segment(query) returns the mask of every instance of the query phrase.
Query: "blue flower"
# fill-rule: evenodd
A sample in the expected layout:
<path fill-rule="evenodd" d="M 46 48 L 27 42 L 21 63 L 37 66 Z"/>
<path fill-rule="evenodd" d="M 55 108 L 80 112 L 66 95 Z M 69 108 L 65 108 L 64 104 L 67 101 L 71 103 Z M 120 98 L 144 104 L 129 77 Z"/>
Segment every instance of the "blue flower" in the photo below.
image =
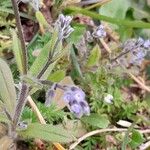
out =
<path fill-rule="evenodd" d="M 83 90 L 76 86 L 66 86 L 65 89 L 63 97 L 64 101 L 66 102 L 69 109 L 77 118 L 81 118 L 84 115 L 90 115 L 90 108 L 86 100 L 85 99 L 85 92 L 84 94 Z"/>
<path fill-rule="evenodd" d="M 106 30 L 105 32 L 104 27 L 105 26 L 101 25 L 97 27 L 92 34 L 94 38 L 102 38 L 106 37 Z"/>
<path fill-rule="evenodd" d="M 71 21 L 72 21 L 72 17 L 70 16 L 65 16 L 62 14 L 61 13 L 55 23 L 55 27 L 58 28 L 59 36 L 60 39 L 64 39 L 68 37 L 74 30 L 70 25 Z"/>

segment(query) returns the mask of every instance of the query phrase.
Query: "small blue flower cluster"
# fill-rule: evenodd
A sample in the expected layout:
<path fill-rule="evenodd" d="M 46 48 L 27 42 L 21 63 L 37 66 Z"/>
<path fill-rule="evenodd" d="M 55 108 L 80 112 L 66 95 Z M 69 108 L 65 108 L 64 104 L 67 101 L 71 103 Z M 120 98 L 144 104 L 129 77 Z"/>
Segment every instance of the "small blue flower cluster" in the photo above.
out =
<path fill-rule="evenodd" d="M 60 14 L 54 25 L 56 25 L 54 26 L 58 28 L 58 30 L 60 39 L 65 39 L 75 30 L 70 26 L 71 20 L 72 22 L 72 17 L 70 16 L 65 16 L 62 14 Z"/>
<path fill-rule="evenodd" d="M 84 94 L 83 90 L 76 86 L 67 86 L 66 85 L 64 94 L 63 98 L 64 100 L 67 104 L 69 109 L 77 118 L 81 118 L 84 115 L 90 115 L 90 109 L 88 104 L 86 100 L 85 99 L 85 92 Z"/>
<path fill-rule="evenodd" d="M 141 65 L 142 62 L 147 53 L 147 50 L 150 49 L 150 42 L 149 38 L 148 40 L 141 39 L 143 38 L 140 38 L 136 39 L 131 39 L 126 41 L 123 45 L 123 52 L 129 52 L 130 54 L 130 58 L 131 58 L 128 63 L 130 64 L 137 65 Z"/>

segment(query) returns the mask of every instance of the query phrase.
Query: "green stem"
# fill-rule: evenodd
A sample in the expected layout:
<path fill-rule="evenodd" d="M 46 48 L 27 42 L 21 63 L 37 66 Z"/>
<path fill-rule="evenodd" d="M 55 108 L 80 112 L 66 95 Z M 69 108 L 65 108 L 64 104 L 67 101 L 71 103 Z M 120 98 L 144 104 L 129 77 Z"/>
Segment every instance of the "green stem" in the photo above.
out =
<path fill-rule="evenodd" d="M 66 14 L 67 13 L 70 13 L 75 14 L 80 13 L 84 15 L 92 17 L 93 19 L 100 20 L 112 23 L 112 24 L 116 24 L 120 26 L 123 26 L 135 28 L 150 28 L 150 23 L 148 23 L 141 21 L 132 21 L 124 20 L 116 18 L 113 18 L 106 16 L 95 13 L 91 11 L 89 11 L 85 9 L 77 7 L 69 7 L 65 9 Z"/>

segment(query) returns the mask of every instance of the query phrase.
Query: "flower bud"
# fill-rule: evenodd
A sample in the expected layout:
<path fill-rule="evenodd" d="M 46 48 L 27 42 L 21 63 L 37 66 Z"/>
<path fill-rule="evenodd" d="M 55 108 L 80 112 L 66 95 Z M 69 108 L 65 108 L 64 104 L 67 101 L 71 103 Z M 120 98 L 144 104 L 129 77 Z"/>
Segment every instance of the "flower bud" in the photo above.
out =
<path fill-rule="evenodd" d="M 104 96 L 104 102 L 109 103 L 107 104 L 112 104 L 113 98 L 114 97 L 110 94 L 107 94 L 105 98 Z"/>
<path fill-rule="evenodd" d="M 98 26 L 92 34 L 94 38 L 102 38 L 106 37 L 106 33 L 104 29 L 104 27 L 105 26 L 102 25 Z"/>
<path fill-rule="evenodd" d="M 55 21 L 55 26 L 58 28 L 59 36 L 60 39 L 64 39 L 68 37 L 74 30 L 70 25 L 71 21 L 72 21 L 72 17 L 70 16 L 65 16 L 62 14 L 60 14 L 56 22 Z"/>

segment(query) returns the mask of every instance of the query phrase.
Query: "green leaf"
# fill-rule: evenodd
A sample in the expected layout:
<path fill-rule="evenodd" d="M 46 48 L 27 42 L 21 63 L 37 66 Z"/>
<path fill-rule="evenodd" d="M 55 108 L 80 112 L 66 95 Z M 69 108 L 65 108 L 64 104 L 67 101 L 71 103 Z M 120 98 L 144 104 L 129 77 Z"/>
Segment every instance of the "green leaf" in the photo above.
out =
<path fill-rule="evenodd" d="M 10 114 L 13 114 L 15 110 L 16 102 L 16 93 L 13 79 L 10 68 L 9 68 L 7 64 L 4 60 L 0 59 L 0 96 L 3 102 L 4 103 L 7 110 Z"/>
<path fill-rule="evenodd" d="M 16 62 L 20 73 L 23 74 L 24 70 L 24 66 L 25 66 L 23 63 L 23 59 L 22 58 L 23 56 L 20 44 L 20 40 L 19 40 L 17 35 L 15 31 L 13 30 L 12 29 L 13 43 L 13 52 L 15 56 Z"/>
<path fill-rule="evenodd" d="M 87 116 L 80 119 L 85 123 L 95 127 L 102 128 L 107 128 L 109 124 L 109 121 L 106 115 L 92 114 L 89 116 Z"/>
<path fill-rule="evenodd" d="M 47 141 L 55 142 L 66 143 L 70 142 L 75 140 L 71 133 L 63 128 L 62 127 L 58 127 L 51 125 L 45 124 L 33 123 L 29 125 L 27 129 L 19 132 L 19 134 L 25 138 L 37 138 Z"/>
<path fill-rule="evenodd" d="M 77 59 L 76 55 L 74 51 L 74 49 L 72 46 L 71 50 L 71 54 L 70 52 L 71 58 L 71 59 L 74 69 L 74 74 L 72 75 L 76 74 L 77 77 L 83 78 L 82 72 L 80 68 L 80 66 Z"/>
<path fill-rule="evenodd" d="M 50 77 L 49 75 L 48 80 L 52 81 L 53 82 L 60 82 L 65 76 L 66 72 L 62 70 L 58 70 L 52 74 L 50 74 Z"/>
<path fill-rule="evenodd" d="M 71 34 L 69 38 L 67 40 L 72 43 L 75 44 L 77 44 L 80 40 L 84 34 L 86 30 L 86 27 L 82 25 L 75 24 L 73 27 L 74 28 L 74 32 L 72 33 Z"/>
<path fill-rule="evenodd" d="M 129 143 L 132 148 L 132 149 L 136 149 L 137 147 L 143 143 L 144 139 L 142 134 L 136 130 L 133 130 L 132 133 L 131 142 Z"/>
<path fill-rule="evenodd" d="M 52 39 L 44 46 L 39 55 L 34 62 L 31 67 L 29 71 L 33 76 L 36 76 L 40 71 L 42 69 L 48 58 L 50 51 L 52 51 L 56 42 L 58 38 L 58 34 L 56 30 L 55 30 L 53 34 Z"/>
<path fill-rule="evenodd" d="M 124 0 L 126 1 L 122 0 L 113 0 L 107 3 L 108 4 L 102 5 L 102 7 L 100 9 L 100 14 L 103 15 L 107 16 L 112 18 L 125 19 L 127 10 L 128 10 L 131 5 L 130 2 L 130 0 Z"/>
<path fill-rule="evenodd" d="M 43 15 L 40 11 L 36 11 L 36 15 L 35 13 L 36 17 L 36 18 L 40 24 L 46 27 L 49 27 L 49 25 Z"/>
<path fill-rule="evenodd" d="M 87 66 L 90 66 L 88 67 L 93 66 L 94 66 L 98 64 L 101 54 L 101 53 L 100 49 L 98 45 L 96 45 L 92 50 L 89 57 L 87 62 Z"/>

